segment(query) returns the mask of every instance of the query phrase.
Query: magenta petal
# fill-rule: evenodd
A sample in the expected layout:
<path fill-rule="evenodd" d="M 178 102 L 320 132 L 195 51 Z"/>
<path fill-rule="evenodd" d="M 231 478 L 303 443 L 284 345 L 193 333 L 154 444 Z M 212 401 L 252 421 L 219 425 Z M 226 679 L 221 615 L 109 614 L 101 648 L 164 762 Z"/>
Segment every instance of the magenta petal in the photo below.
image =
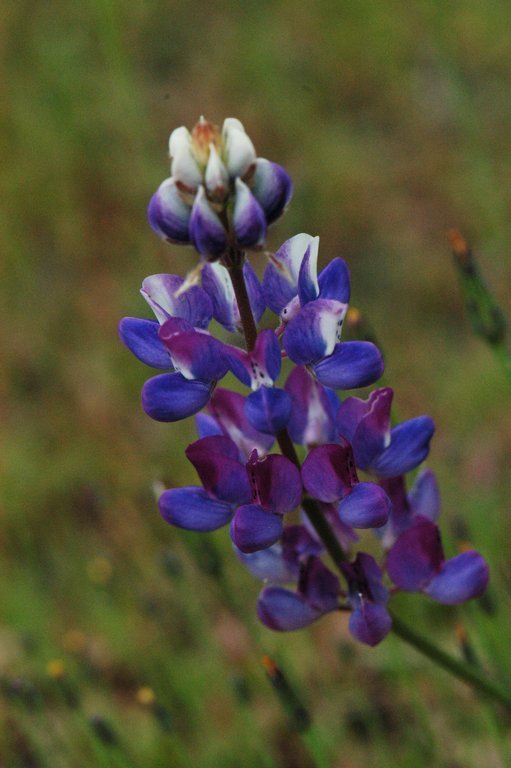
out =
<path fill-rule="evenodd" d="M 364 469 L 370 466 L 375 458 L 381 454 L 389 444 L 391 439 L 390 428 L 390 412 L 393 395 L 393 390 L 387 387 L 376 390 L 370 394 L 367 403 L 367 410 L 356 429 L 352 441 L 357 466 Z M 338 427 L 342 416 L 342 405 L 338 415 Z"/>
<path fill-rule="evenodd" d="M 271 586 L 262 590 L 257 603 L 257 613 L 261 622 L 271 629 L 279 631 L 290 631 L 304 628 L 321 616 L 321 612 L 309 605 L 301 595 L 281 587 Z"/>
<path fill-rule="evenodd" d="M 411 527 L 401 534 L 388 553 L 387 564 L 387 572 L 395 585 L 406 591 L 419 591 L 425 588 L 439 571 L 444 560 L 443 551 L 438 527 L 432 522 L 424 518 L 419 517 Z"/>
<path fill-rule="evenodd" d="M 287 458 L 278 454 L 273 454 L 259 459 L 255 451 L 247 464 L 247 471 L 250 477 L 254 496 L 263 508 L 279 514 L 284 514 L 291 511 L 300 503 L 302 495 L 302 485 L 298 468 Z"/>
<path fill-rule="evenodd" d="M 361 482 L 353 487 L 350 493 L 341 502 L 339 506 L 339 514 L 342 521 L 349 526 L 356 528 L 375 528 L 383 526 L 387 522 L 391 507 L 391 502 L 384 490 L 380 486 L 367 482 Z"/>
<path fill-rule="evenodd" d="M 392 620 L 385 606 L 362 599 L 359 606 L 351 613 L 349 624 L 349 630 L 353 637 L 359 641 L 372 647 L 378 644 L 390 631 L 392 624 Z"/>
<path fill-rule="evenodd" d="M 249 553 L 264 549 L 271 546 L 280 538 L 283 528 L 282 516 L 263 510 L 259 505 L 251 504 L 238 507 L 232 520 L 230 532 L 234 543 L 243 553 Z"/>
<path fill-rule="evenodd" d="M 169 320 L 161 328 L 160 335 L 170 353 L 174 367 L 188 379 L 198 379 L 204 381 L 216 381 L 224 377 L 229 368 L 229 362 L 225 351 L 226 347 L 222 342 L 206 333 L 188 331 L 173 333 L 167 336 L 166 331 L 168 325 L 175 321 Z"/>
<path fill-rule="evenodd" d="M 185 452 L 188 459 L 194 466 L 206 490 L 212 495 L 223 501 L 239 504 L 247 503 L 251 497 L 250 487 L 245 468 L 240 461 L 237 447 L 229 438 L 222 436 L 211 436 L 200 439 L 188 446 Z"/>
<path fill-rule="evenodd" d="M 323 385 L 335 389 L 349 389 L 363 387 L 373 383 L 383 374 L 384 366 L 382 355 L 376 346 L 370 342 L 349 341 L 337 344 L 331 355 L 316 363 L 313 367 L 316 376 Z"/>
<path fill-rule="evenodd" d="M 485 560 L 477 551 L 467 551 L 444 562 L 439 572 L 430 582 L 424 590 L 430 597 L 438 602 L 449 605 L 458 604 L 470 599 L 476 598 L 482 595 L 487 586 L 489 578 L 489 569 Z"/>
<path fill-rule="evenodd" d="M 168 370 L 173 367 L 168 351 L 158 336 L 159 324 L 153 321 L 144 319 L 126 317 L 121 320 L 119 327 L 119 334 L 121 339 L 128 349 L 140 360 L 144 363 L 152 367 L 159 369 Z"/>
<path fill-rule="evenodd" d="M 158 421 L 169 422 L 178 421 L 195 414 L 205 406 L 209 399 L 212 388 L 211 384 L 200 381 L 191 381 L 184 378 L 181 374 L 177 373 L 163 374 L 149 379 L 144 385 L 142 391 L 142 405 L 145 412 L 152 418 Z"/>
<path fill-rule="evenodd" d="M 343 445 L 335 444 L 325 444 L 311 449 L 302 466 L 302 478 L 304 486 L 309 494 L 320 501 L 332 503 L 344 497 L 350 492 L 353 485 L 358 482 L 351 448 L 346 441 Z"/>
<path fill-rule="evenodd" d="M 195 487 L 187 487 L 167 490 L 160 496 L 159 503 L 160 512 L 164 520 L 168 523 L 184 529 L 202 532 L 215 530 L 227 524 L 231 518 L 233 509 L 231 505 L 210 497 L 204 489 Z"/>

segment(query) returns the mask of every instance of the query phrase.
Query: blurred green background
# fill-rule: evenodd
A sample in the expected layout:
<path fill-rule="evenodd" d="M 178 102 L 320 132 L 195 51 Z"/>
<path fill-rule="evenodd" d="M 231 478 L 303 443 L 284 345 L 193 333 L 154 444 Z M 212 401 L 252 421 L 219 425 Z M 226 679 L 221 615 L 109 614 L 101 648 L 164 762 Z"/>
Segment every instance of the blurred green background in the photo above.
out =
<path fill-rule="evenodd" d="M 271 248 L 299 230 L 321 235 L 321 263 L 341 254 L 351 266 L 353 302 L 373 326 L 386 358 L 386 379 L 395 389 L 400 419 L 428 412 L 438 424 L 429 464 L 439 474 L 443 496 L 443 527 L 448 554 L 468 539 L 488 557 L 493 575 L 489 600 L 457 609 L 434 606 L 416 595 L 396 600 L 400 614 L 457 654 L 462 624 L 483 668 L 505 685 L 511 682 L 509 467 L 511 416 L 505 378 L 488 349 L 470 333 L 451 259 L 446 230 L 457 225 L 477 249 L 486 277 L 503 307 L 510 307 L 511 179 L 511 6 L 505 0 L 456 2 L 290 0 L 211 3 L 6 0 L 0 13 L 2 154 L 0 236 L 2 245 L 1 402 L 4 430 L 0 524 L 0 764 L 2 768 L 108 766 L 284 767 L 509 766 L 505 718 L 393 637 L 372 651 L 350 642 L 344 617 L 330 616 L 308 631 L 278 636 L 259 626 L 253 613 L 259 586 L 231 556 L 226 532 L 197 537 L 165 527 L 156 510 L 154 483 L 194 483 L 194 473 L 182 460 L 183 447 L 194 437 L 193 424 L 160 425 L 145 417 L 139 403 L 139 389 L 149 373 L 117 341 L 117 320 L 124 315 L 150 315 L 137 291 L 144 276 L 161 271 L 185 273 L 197 261 L 191 252 L 159 242 L 145 222 L 148 197 L 168 173 L 167 138 L 174 126 L 193 125 L 200 114 L 220 124 L 225 116 L 240 117 L 260 154 L 286 166 L 296 183 L 292 207 L 270 233 Z M 301 737 L 272 690 L 260 661 L 265 652 L 276 658 L 312 717 L 313 727 Z"/>

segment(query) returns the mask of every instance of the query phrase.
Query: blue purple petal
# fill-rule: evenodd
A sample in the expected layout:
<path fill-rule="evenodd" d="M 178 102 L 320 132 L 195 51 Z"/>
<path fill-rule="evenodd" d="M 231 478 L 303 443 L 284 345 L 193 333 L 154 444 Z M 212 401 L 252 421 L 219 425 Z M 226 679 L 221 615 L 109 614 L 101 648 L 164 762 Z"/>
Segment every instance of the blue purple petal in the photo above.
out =
<path fill-rule="evenodd" d="M 456 556 L 444 562 L 438 574 L 435 575 L 424 590 L 430 597 L 438 602 L 449 605 L 458 604 L 470 599 L 480 597 L 486 589 L 489 578 L 489 571 L 487 563 L 479 553 L 472 550 Z"/>
<path fill-rule="evenodd" d="M 278 249 L 276 253 L 269 256 L 270 262 L 264 273 L 262 285 L 266 303 L 275 314 L 280 314 L 284 308 L 297 294 L 298 278 L 301 264 L 306 250 L 313 238 L 309 234 L 301 233 L 289 239 Z"/>
<path fill-rule="evenodd" d="M 159 324 L 153 321 L 144 319 L 126 317 L 122 319 L 119 325 L 119 334 L 121 339 L 128 349 L 140 360 L 144 363 L 154 368 L 165 370 L 172 368 L 172 362 L 167 349 L 158 336 Z"/>
<path fill-rule="evenodd" d="M 184 529 L 202 532 L 212 531 L 224 526 L 230 521 L 233 509 L 231 505 L 210 497 L 204 489 L 196 487 L 187 487 L 167 490 L 160 496 L 159 503 L 160 512 L 164 520 L 170 524 Z"/>
<path fill-rule="evenodd" d="M 195 414 L 205 406 L 209 399 L 212 389 L 212 385 L 199 380 L 193 381 L 186 379 L 178 372 L 166 374 L 162 374 L 147 380 L 142 389 L 142 405 L 145 412 L 152 418 L 158 421 L 169 422 L 178 421 Z"/>
<path fill-rule="evenodd" d="M 197 251 L 202 255 L 215 258 L 220 257 L 227 250 L 227 234 L 223 225 L 215 211 L 211 207 L 206 197 L 203 186 L 199 186 L 192 209 L 189 227 L 190 238 Z"/>
<path fill-rule="evenodd" d="M 250 485 L 244 465 L 240 462 L 237 446 L 228 438 L 222 435 L 205 437 L 189 445 L 185 452 L 188 459 L 194 466 L 204 487 L 209 494 L 223 501 L 239 504 L 247 503 L 251 497 Z"/>
<path fill-rule="evenodd" d="M 334 259 L 323 269 L 318 278 L 319 292 L 319 297 L 323 299 L 331 299 L 348 304 L 350 297 L 350 275 L 349 270 L 345 261 L 339 257 Z"/>
<path fill-rule="evenodd" d="M 392 477 L 404 474 L 417 467 L 427 456 L 429 452 L 429 444 L 434 432 L 435 427 L 432 419 L 426 416 L 422 416 L 404 422 L 391 430 L 391 439 L 389 447 L 385 449 L 371 466 L 372 471 L 380 476 Z"/>
<path fill-rule="evenodd" d="M 257 158 L 255 164 L 255 170 L 251 180 L 252 193 L 256 198 L 264 211 L 268 225 L 280 217 L 290 201 L 292 194 L 292 182 L 286 171 L 278 164 L 262 158 Z"/>
<path fill-rule="evenodd" d="M 173 178 L 168 178 L 162 183 L 149 202 L 147 213 L 150 226 L 159 236 L 179 244 L 186 244 L 190 242 L 189 231 L 189 223 L 191 215 L 191 209 L 182 199 Z"/>
<path fill-rule="evenodd" d="M 439 571 L 444 561 L 443 550 L 438 527 L 432 522 L 424 518 L 418 518 L 408 530 L 401 534 L 388 553 L 387 562 L 387 571 L 394 584 L 405 591 L 420 591 L 425 588 Z"/>
<path fill-rule="evenodd" d="M 285 389 L 291 399 L 291 414 L 287 428 L 292 441 L 300 444 L 311 445 L 317 445 L 334 441 L 336 437 L 336 429 L 334 415 L 337 404 L 335 393 L 330 393 L 314 378 L 304 366 L 295 366 L 291 372 L 285 384 Z M 333 404 L 331 394 L 335 397 Z"/>
<path fill-rule="evenodd" d="M 384 490 L 380 486 L 367 482 L 361 482 L 353 487 L 350 493 L 341 502 L 339 506 L 339 514 L 342 521 L 349 526 L 355 528 L 374 528 L 381 527 L 387 522 L 391 507 L 391 502 Z"/>
<path fill-rule="evenodd" d="M 362 599 L 359 605 L 352 612 L 349 621 L 349 630 L 353 637 L 359 641 L 372 647 L 378 644 L 390 631 L 392 624 L 391 618 L 385 606 Z"/>
<path fill-rule="evenodd" d="M 182 288 L 185 281 L 182 277 L 171 274 L 155 274 L 145 278 L 142 284 L 141 292 L 161 324 L 171 316 L 180 317 L 186 320 L 194 327 L 203 329 L 207 327 L 213 315 L 213 308 L 211 300 L 205 291 L 198 286 L 192 285 L 182 292 Z"/>
<path fill-rule="evenodd" d="M 280 515 L 265 511 L 259 505 L 251 504 L 238 507 L 232 520 L 230 531 L 231 537 L 235 545 L 244 553 L 250 553 L 270 547 L 280 538 L 283 528 L 283 521 Z"/>
<path fill-rule="evenodd" d="M 233 226 L 236 239 L 239 245 L 245 248 L 255 248 L 261 246 L 264 242 L 266 234 L 266 218 L 262 208 L 245 183 L 238 177 L 235 182 L 235 198 L 233 216 Z"/>
<path fill-rule="evenodd" d="M 248 420 L 253 427 L 260 432 L 272 435 L 275 435 L 287 426 L 291 412 L 291 400 L 286 391 L 278 388 L 261 387 L 260 389 L 252 393 L 246 398 L 245 411 Z"/>
<path fill-rule="evenodd" d="M 348 341 L 337 345 L 331 355 L 316 363 L 313 367 L 314 372 L 319 381 L 325 386 L 335 389 L 349 389 L 363 387 L 373 383 L 383 374 L 384 366 L 383 359 L 380 352 L 376 346 L 370 342 Z"/>
<path fill-rule="evenodd" d="M 301 629 L 309 625 L 321 616 L 321 612 L 313 607 L 300 595 L 290 590 L 276 586 L 270 586 L 261 591 L 257 605 L 257 613 L 261 622 L 270 629 L 278 631 L 289 631 Z"/>

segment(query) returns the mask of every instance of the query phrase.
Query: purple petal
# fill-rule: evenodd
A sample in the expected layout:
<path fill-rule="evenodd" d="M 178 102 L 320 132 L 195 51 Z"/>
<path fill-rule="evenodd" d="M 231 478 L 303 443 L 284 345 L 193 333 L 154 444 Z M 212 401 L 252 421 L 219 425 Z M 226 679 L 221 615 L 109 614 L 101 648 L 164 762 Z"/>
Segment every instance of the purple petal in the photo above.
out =
<path fill-rule="evenodd" d="M 281 631 L 291 631 L 306 627 L 321 616 L 321 612 L 309 605 L 301 595 L 281 587 L 272 587 L 261 590 L 257 605 L 257 613 L 261 622 L 272 630 Z"/>
<path fill-rule="evenodd" d="M 258 323 L 262 316 L 266 308 L 266 303 L 262 287 L 255 273 L 248 260 L 245 260 L 243 267 L 243 273 L 249 298 L 249 301 L 255 322 Z"/>
<path fill-rule="evenodd" d="M 489 576 L 489 571 L 487 563 L 479 553 L 472 550 L 463 553 L 444 562 L 438 574 L 434 576 L 424 591 L 433 599 L 441 603 L 450 605 L 457 604 L 481 596 L 487 587 Z"/>
<path fill-rule="evenodd" d="M 145 412 L 152 418 L 158 421 L 169 422 L 179 421 L 200 411 L 208 402 L 212 389 L 212 385 L 201 381 L 189 381 L 178 372 L 159 375 L 148 380 L 144 385 L 142 391 L 142 405 Z"/>
<path fill-rule="evenodd" d="M 198 413 L 195 417 L 197 436 L 201 438 L 218 435 L 223 435 L 221 427 L 217 420 L 215 418 L 204 413 Z"/>
<path fill-rule="evenodd" d="M 390 412 L 393 395 L 393 389 L 387 388 L 378 389 L 371 393 L 366 403 L 367 410 L 361 419 L 351 440 L 357 465 L 363 469 L 370 466 L 372 461 L 387 448 L 391 440 L 390 425 Z M 342 435 L 342 411 L 349 399 L 341 405 L 338 413 L 337 426 Z"/>
<path fill-rule="evenodd" d="M 291 400 L 286 391 L 277 388 L 261 387 L 260 389 L 252 393 L 246 398 L 245 411 L 248 420 L 253 427 L 260 432 L 268 434 L 275 435 L 287 426 L 291 412 Z"/>
<path fill-rule="evenodd" d="M 251 491 L 245 468 L 239 459 L 237 446 L 228 438 L 224 436 L 211 436 L 200 439 L 188 446 L 185 452 L 188 459 L 194 466 L 204 487 L 209 494 L 223 501 L 232 503 L 241 504 L 247 503 L 251 497 Z"/>
<path fill-rule="evenodd" d="M 362 482 L 353 487 L 350 493 L 341 502 L 339 508 L 339 514 L 342 521 L 351 527 L 358 528 L 374 528 L 383 526 L 387 522 L 391 506 L 391 502 L 384 490 L 374 483 Z"/>
<path fill-rule="evenodd" d="M 172 333 L 173 320 L 168 320 L 160 329 L 159 335 L 170 353 L 175 368 L 186 378 L 190 380 L 216 381 L 224 377 L 229 369 L 229 362 L 225 352 L 225 345 L 209 334 L 195 331 Z"/>
<path fill-rule="evenodd" d="M 336 346 L 346 311 L 347 306 L 336 301 L 317 299 L 306 304 L 293 319 L 288 322 L 283 335 L 283 345 L 290 359 L 298 365 L 315 363 L 332 354 Z"/>
<path fill-rule="evenodd" d="M 363 387 L 373 383 L 382 375 L 384 368 L 383 359 L 380 352 L 376 346 L 370 342 L 349 341 L 341 344 L 337 344 L 332 354 L 314 365 L 314 372 L 320 382 L 326 386 L 335 389 L 349 389 Z"/>
<path fill-rule="evenodd" d="M 283 521 L 280 515 L 265 511 L 259 505 L 251 504 L 238 507 L 231 523 L 230 534 L 234 543 L 242 552 L 249 553 L 264 549 L 272 545 L 280 538 L 283 528 Z"/>
<path fill-rule="evenodd" d="M 323 299 L 332 299 L 344 303 L 349 303 L 350 295 L 350 277 L 349 270 L 344 260 L 338 257 L 330 262 L 321 272 L 318 279 L 319 291 L 319 297 Z"/>
<path fill-rule="evenodd" d="M 204 265 L 202 273 L 202 285 L 212 301 L 214 317 L 223 327 L 232 332 L 236 332 L 240 323 L 240 317 L 232 283 L 228 270 L 222 265 L 216 262 Z M 243 272 L 251 306 L 255 321 L 259 321 L 265 309 L 265 301 L 262 289 L 256 276 L 248 261 L 244 261 Z"/>
<path fill-rule="evenodd" d="M 289 376 L 284 387 L 291 399 L 291 414 L 287 429 L 293 442 L 310 446 L 333 442 L 336 437 L 336 431 L 334 415 L 335 411 L 329 394 L 321 384 L 302 366 L 295 366 Z"/>
<path fill-rule="evenodd" d="M 434 521 L 438 518 L 440 511 L 440 494 L 436 477 L 433 471 L 428 469 L 424 469 L 419 473 L 409 494 L 409 500 L 414 513 L 428 518 Z"/>
<path fill-rule="evenodd" d="M 310 556 L 300 576 L 299 585 L 299 591 L 304 597 L 310 605 L 322 613 L 325 613 L 336 609 L 338 605 L 338 601 L 340 593 L 340 584 L 337 576 L 330 571 L 322 562 L 318 557 Z"/>
<path fill-rule="evenodd" d="M 425 459 L 429 452 L 429 444 L 434 432 L 435 426 L 433 420 L 426 416 L 421 416 L 402 423 L 391 430 L 391 443 L 372 464 L 371 468 L 373 472 L 380 476 L 391 477 L 405 474 L 416 467 Z"/>
<path fill-rule="evenodd" d="M 381 486 L 385 491 L 391 502 L 391 509 L 388 524 L 383 531 L 378 532 L 381 536 L 382 545 L 387 549 L 391 547 L 399 535 L 412 525 L 414 521 L 414 513 L 411 509 L 406 491 L 405 480 L 403 476 L 392 478 L 380 478 L 379 482 Z"/>
<path fill-rule="evenodd" d="M 401 534 L 388 553 L 387 564 L 387 572 L 395 585 L 406 591 L 419 591 L 425 588 L 439 571 L 444 560 L 443 551 L 438 527 L 432 522 L 424 518 L 417 518 L 413 526 Z"/>
<path fill-rule="evenodd" d="M 238 558 L 255 577 L 261 580 L 266 580 L 276 583 L 283 583 L 295 580 L 296 574 L 296 570 L 288 565 L 283 557 L 281 544 L 278 542 L 266 549 L 251 553 L 244 553 L 234 545 L 234 551 Z"/>
<path fill-rule="evenodd" d="M 301 264 L 306 251 L 313 238 L 305 233 L 301 233 L 287 240 L 278 250 L 275 254 L 269 254 L 270 262 L 264 274 L 262 286 L 266 302 L 274 314 L 280 314 L 284 308 L 297 294 L 298 278 Z"/>
<path fill-rule="evenodd" d="M 192 209 L 182 200 L 173 178 L 167 178 L 160 186 L 151 199 L 147 211 L 149 223 L 152 229 L 161 237 L 179 244 L 186 244 L 190 242 L 189 233 L 189 223 Z"/>
<path fill-rule="evenodd" d="M 140 360 L 144 363 L 152 367 L 159 369 L 168 370 L 172 368 L 172 363 L 168 351 L 158 336 L 159 324 L 153 321 L 144 319 L 126 317 L 122 319 L 119 325 L 119 336 L 128 349 Z"/>
<path fill-rule="evenodd" d="M 326 444 L 312 448 L 302 466 L 301 474 L 304 487 L 311 496 L 323 502 L 332 503 L 346 496 L 350 493 L 352 486 L 358 482 L 351 446 L 345 441 L 341 444 Z"/>
<path fill-rule="evenodd" d="M 392 622 L 391 618 L 385 606 L 373 603 L 362 599 L 359 605 L 351 614 L 349 622 L 349 630 L 353 637 L 359 641 L 372 647 L 378 644 L 389 632 L 391 628 Z"/>
<path fill-rule="evenodd" d="M 324 550 L 324 545 L 316 538 L 309 531 L 305 525 L 287 525 L 284 530 L 281 539 L 282 555 L 289 568 L 297 575 L 300 567 L 301 563 L 311 555 L 320 555 Z"/>
<path fill-rule="evenodd" d="M 227 233 L 218 216 L 210 205 L 206 197 L 203 186 L 199 186 L 192 209 L 189 227 L 190 238 L 197 251 L 202 255 L 209 257 L 219 257 L 227 250 Z"/>
<path fill-rule="evenodd" d="M 210 412 L 221 426 L 223 431 L 237 446 L 245 461 L 255 448 L 260 455 L 266 454 L 270 449 L 274 441 L 272 436 L 265 435 L 254 429 L 248 421 L 245 414 L 245 398 L 240 394 L 218 387 L 214 392 L 208 406 Z"/>
<path fill-rule="evenodd" d="M 180 317 L 186 320 L 193 326 L 201 329 L 207 327 L 213 315 L 213 308 L 211 300 L 205 291 L 198 286 L 190 286 L 180 294 L 180 290 L 185 282 L 182 277 L 170 274 L 156 274 L 145 278 L 142 284 L 141 293 L 154 312 L 161 325 L 171 316 Z"/>
<path fill-rule="evenodd" d="M 241 382 L 255 390 L 262 386 L 271 387 L 280 373 L 281 363 L 281 353 L 278 339 L 273 330 L 268 329 L 261 331 L 258 335 L 253 352 L 247 352 L 239 348 L 228 345 L 225 347 L 231 371 Z"/>
<path fill-rule="evenodd" d="M 262 158 L 257 158 L 255 165 L 255 170 L 251 180 L 252 193 L 260 204 L 265 214 L 268 226 L 281 216 L 290 201 L 292 194 L 292 182 L 285 170 L 280 165 Z"/>
<path fill-rule="evenodd" d="M 300 304 L 302 307 L 306 304 L 318 298 L 319 290 L 317 275 L 317 264 L 319 244 L 319 237 L 314 237 L 308 246 L 301 264 L 298 281 L 298 293 Z"/>
<path fill-rule="evenodd" d="M 284 456 L 275 453 L 259 459 L 255 450 L 246 465 L 252 487 L 253 499 L 266 510 L 280 514 L 284 514 L 291 511 L 300 503 L 302 495 L 302 485 L 299 470 L 291 461 Z"/>
<path fill-rule="evenodd" d="M 240 178 L 236 178 L 235 183 L 235 198 L 233 216 L 233 226 L 237 242 L 241 246 L 247 248 L 257 248 L 263 244 L 266 236 L 266 218 L 262 208 L 245 183 Z"/>
<path fill-rule="evenodd" d="M 204 489 L 196 487 L 187 487 L 167 490 L 160 496 L 159 503 L 160 512 L 164 520 L 170 524 L 184 529 L 203 532 L 212 531 L 224 526 L 230 521 L 233 509 L 231 505 L 211 498 Z"/>

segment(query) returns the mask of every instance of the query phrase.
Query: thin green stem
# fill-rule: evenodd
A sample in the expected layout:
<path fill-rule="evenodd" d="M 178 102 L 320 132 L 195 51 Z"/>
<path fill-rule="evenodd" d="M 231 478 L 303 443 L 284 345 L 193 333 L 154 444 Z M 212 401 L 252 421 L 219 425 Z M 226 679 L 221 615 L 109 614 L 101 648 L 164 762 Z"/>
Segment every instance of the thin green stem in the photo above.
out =
<path fill-rule="evenodd" d="M 392 613 L 392 631 L 404 641 L 454 676 L 470 685 L 478 692 L 498 702 L 511 712 L 511 697 L 496 684 L 487 678 L 472 666 L 447 653 L 415 631 Z M 257 336 L 257 329 L 250 306 L 242 269 L 243 254 L 239 252 L 226 265 L 229 271 L 237 301 L 246 342 L 247 350 L 251 351 L 254 347 Z M 303 508 L 330 556 L 340 572 L 342 573 L 342 565 L 346 560 L 345 554 L 331 526 L 316 501 L 310 498 L 305 498 L 302 503 Z M 287 431 L 284 429 L 278 434 L 277 438 L 283 454 L 299 468 L 300 464 L 296 451 Z"/>

